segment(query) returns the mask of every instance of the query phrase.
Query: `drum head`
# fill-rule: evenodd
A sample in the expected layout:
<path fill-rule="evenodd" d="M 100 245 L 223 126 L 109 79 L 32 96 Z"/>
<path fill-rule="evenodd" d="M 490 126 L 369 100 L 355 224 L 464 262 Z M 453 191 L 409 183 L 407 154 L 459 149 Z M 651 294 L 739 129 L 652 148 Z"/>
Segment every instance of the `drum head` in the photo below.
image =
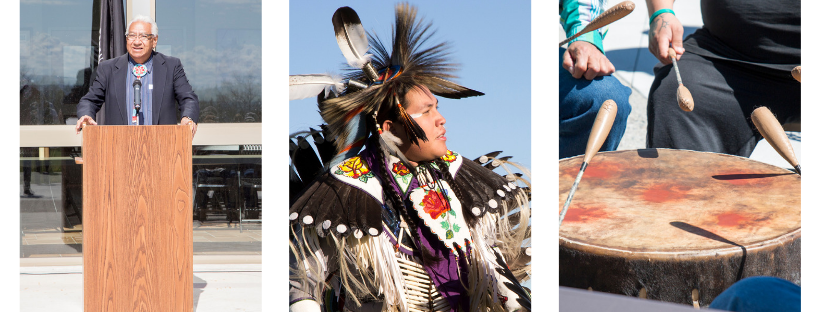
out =
<path fill-rule="evenodd" d="M 587 167 L 561 226 L 559 235 L 561 246 L 589 252 L 647 259 L 674 258 L 739 251 L 741 245 L 746 248 L 776 243 L 784 236 L 799 236 L 801 224 L 801 179 L 799 175 L 788 170 L 740 157 L 722 154 L 668 149 L 647 149 L 599 153 Z M 560 160 L 559 196 L 559 214 L 582 163 L 582 156 Z"/>

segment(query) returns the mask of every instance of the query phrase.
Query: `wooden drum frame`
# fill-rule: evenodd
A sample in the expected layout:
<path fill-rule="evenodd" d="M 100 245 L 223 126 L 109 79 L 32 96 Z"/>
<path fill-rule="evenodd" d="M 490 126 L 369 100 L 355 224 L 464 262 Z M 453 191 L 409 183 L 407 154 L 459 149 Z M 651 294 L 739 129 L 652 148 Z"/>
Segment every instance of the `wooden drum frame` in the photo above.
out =
<path fill-rule="evenodd" d="M 801 177 L 788 170 L 740 157 L 722 154 L 668 149 L 647 149 L 599 153 L 586 169 L 559 232 L 559 285 L 688 304 L 708 305 L 717 295 L 742 278 L 753 276 L 775 276 L 800 284 L 801 247 L 800 191 Z M 559 213 L 581 165 L 582 156 L 559 160 Z"/>

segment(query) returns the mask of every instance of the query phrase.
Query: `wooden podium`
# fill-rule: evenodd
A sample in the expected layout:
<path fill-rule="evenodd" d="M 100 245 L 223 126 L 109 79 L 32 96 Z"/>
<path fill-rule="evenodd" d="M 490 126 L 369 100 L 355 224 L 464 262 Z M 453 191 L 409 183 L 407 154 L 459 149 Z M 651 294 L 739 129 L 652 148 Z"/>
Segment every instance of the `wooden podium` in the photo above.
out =
<path fill-rule="evenodd" d="M 83 129 L 83 212 L 84 312 L 110 311 L 193 311 L 192 168 L 191 131 L 188 126 L 88 126 Z"/>

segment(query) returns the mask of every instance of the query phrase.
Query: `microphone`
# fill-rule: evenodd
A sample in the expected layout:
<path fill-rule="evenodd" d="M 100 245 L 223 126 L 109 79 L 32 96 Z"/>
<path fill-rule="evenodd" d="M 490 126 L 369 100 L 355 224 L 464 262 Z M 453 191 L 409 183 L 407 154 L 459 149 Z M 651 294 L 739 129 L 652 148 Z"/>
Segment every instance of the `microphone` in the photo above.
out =
<path fill-rule="evenodd" d="M 138 79 L 136 79 L 133 84 L 134 92 L 134 107 L 137 113 L 139 113 L 141 106 L 141 91 L 140 93 L 141 87 L 141 81 Z"/>

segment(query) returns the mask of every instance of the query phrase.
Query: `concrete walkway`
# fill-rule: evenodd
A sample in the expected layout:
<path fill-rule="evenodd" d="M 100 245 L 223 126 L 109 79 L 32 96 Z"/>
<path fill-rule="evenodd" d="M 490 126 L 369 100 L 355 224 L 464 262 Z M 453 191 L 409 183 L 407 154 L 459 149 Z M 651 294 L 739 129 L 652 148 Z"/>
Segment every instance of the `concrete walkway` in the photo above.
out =
<path fill-rule="evenodd" d="M 194 256 L 193 292 L 194 312 L 257 311 L 262 311 L 261 292 L 261 255 L 246 255 L 244 256 Z M 20 288 L 20 312 L 49 312 L 56 311 L 83 312 L 83 278 L 81 257 L 69 257 L 67 258 L 54 258 L 26 259 L 21 263 Z"/>

